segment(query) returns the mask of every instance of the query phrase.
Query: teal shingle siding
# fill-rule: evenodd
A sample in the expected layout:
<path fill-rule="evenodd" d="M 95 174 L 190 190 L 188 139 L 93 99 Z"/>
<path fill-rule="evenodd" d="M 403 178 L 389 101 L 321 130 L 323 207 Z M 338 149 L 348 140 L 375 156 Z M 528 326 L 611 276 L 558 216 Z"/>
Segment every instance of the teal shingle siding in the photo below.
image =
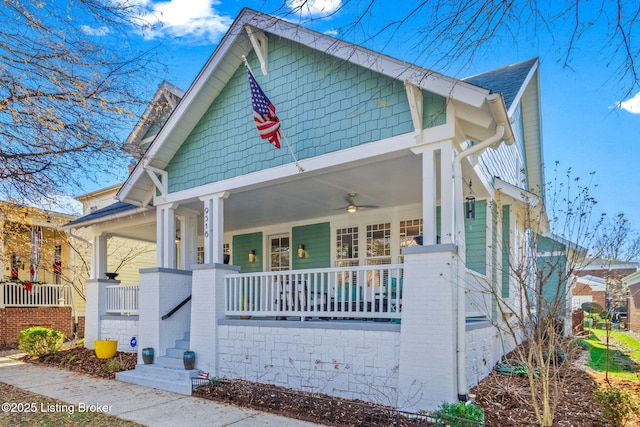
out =
<path fill-rule="evenodd" d="M 269 72 L 267 76 L 262 75 L 254 53 L 250 53 L 248 59 L 256 75 L 256 79 L 277 109 L 283 130 L 299 160 L 324 154 L 411 132 L 413 127 L 404 83 L 287 40 L 269 37 Z M 177 152 L 166 169 L 169 175 L 169 191 L 174 192 L 289 163 L 292 159 L 283 143 L 283 149 L 277 150 L 259 137 L 252 118 L 251 100 L 245 68 L 240 66 Z M 446 99 L 423 91 L 425 127 L 445 123 Z"/>
<path fill-rule="evenodd" d="M 239 266 L 242 273 L 257 272 L 262 271 L 263 259 L 263 236 L 262 232 L 257 232 L 246 234 L 233 236 L 232 251 L 232 261 L 233 265 Z M 251 250 L 255 250 L 257 259 L 253 264 L 248 261 L 248 256 Z"/>
<path fill-rule="evenodd" d="M 331 250 L 330 243 L 331 238 L 330 223 L 326 222 L 325 223 L 315 224 L 296 227 L 292 227 L 292 244 L 291 248 L 292 254 L 292 269 L 328 268 L 331 266 L 330 253 Z M 304 244 L 306 255 L 304 258 L 298 258 L 297 249 L 300 244 Z"/>
<path fill-rule="evenodd" d="M 538 255 L 536 261 L 537 275 L 537 282 L 534 287 L 537 291 L 539 310 L 542 315 L 549 314 L 560 316 L 564 315 L 567 288 L 566 283 L 567 258 L 566 254 L 567 246 L 551 238 L 537 235 L 537 249 Z"/>
<path fill-rule="evenodd" d="M 487 274 L 487 223 L 487 202 L 484 200 L 476 200 L 476 219 L 465 219 L 466 267 L 481 274 Z"/>

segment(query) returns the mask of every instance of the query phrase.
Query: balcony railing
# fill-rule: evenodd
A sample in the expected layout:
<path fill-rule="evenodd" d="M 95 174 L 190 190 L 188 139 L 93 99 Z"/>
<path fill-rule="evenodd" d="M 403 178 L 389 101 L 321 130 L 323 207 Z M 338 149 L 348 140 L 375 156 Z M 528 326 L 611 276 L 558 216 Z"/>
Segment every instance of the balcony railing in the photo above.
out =
<path fill-rule="evenodd" d="M 39 307 L 68 306 L 72 306 L 72 288 L 70 285 L 52 284 L 33 284 L 29 286 L 19 283 L 6 282 L 0 284 L 0 308 L 9 307 Z"/>
<path fill-rule="evenodd" d="M 236 274 L 227 275 L 225 284 L 226 308 L 225 315 L 232 315 L 264 317 L 273 316 L 279 317 L 296 316 L 304 320 L 311 317 L 326 318 L 354 318 L 397 319 L 401 317 L 403 264 L 388 264 L 357 267 L 340 267 L 334 268 Z"/>
<path fill-rule="evenodd" d="M 127 284 L 125 285 L 114 285 L 106 286 L 107 313 L 111 314 L 132 315 L 139 315 L 139 285 L 135 284 Z"/>

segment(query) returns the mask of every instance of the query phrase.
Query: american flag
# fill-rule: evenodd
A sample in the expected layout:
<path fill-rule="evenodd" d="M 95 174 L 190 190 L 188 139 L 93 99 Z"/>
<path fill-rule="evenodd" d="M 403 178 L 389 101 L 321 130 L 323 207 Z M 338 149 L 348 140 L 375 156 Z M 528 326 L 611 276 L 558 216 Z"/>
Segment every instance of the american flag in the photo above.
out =
<path fill-rule="evenodd" d="M 208 372 L 202 371 L 200 371 L 197 376 L 198 379 L 208 379 Z"/>
<path fill-rule="evenodd" d="M 280 121 L 276 114 L 276 108 L 266 96 L 258 84 L 248 66 L 246 66 L 247 70 L 252 100 L 252 104 L 254 112 L 254 119 L 259 133 L 262 139 L 267 139 L 275 148 L 280 148 L 281 133 L 280 132 Z"/>

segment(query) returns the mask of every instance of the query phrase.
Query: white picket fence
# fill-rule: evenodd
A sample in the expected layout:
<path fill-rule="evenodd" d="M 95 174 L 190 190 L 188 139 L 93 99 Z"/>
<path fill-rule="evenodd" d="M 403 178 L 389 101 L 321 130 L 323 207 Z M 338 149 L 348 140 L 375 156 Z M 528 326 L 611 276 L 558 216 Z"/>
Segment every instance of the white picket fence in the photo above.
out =
<path fill-rule="evenodd" d="M 72 306 L 73 291 L 71 285 L 51 284 L 32 284 L 30 287 L 20 283 L 6 282 L 0 284 L 0 308 L 11 307 L 41 307 L 64 306 Z"/>

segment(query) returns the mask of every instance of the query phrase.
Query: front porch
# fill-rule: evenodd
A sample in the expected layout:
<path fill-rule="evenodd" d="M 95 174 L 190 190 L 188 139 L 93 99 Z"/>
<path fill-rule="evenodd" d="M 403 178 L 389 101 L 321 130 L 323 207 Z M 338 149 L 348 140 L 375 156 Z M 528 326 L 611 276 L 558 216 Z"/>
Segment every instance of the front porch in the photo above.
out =
<path fill-rule="evenodd" d="M 456 251 L 452 245 L 416 246 L 405 254 L 405 264 L 341 267 L 270 272 L 240 273 L 238 267 L 225 264 L 198 265 L 191 271 L 168 269 L 143 269 L 139 287 L 118 285 L 108 280 L 98 280 L 97 288 L 104 288 L 100 320 L 103 326 L 106 321 L 137 322 L 138 348 L 153 347 L 158 358 L 153 365 L 141 365 L 136 370 L 119 376 L 121 380 L 188 393 L 191 379 L 198 371 L 181 371 L 181 351 L 188 349 L 196 352 L 196 368 L 220 377 L 258 379 L 263 382 L 285 385 L 303 390 L 322 391 L 349 398 L 357 398 L 414 409 L 438 406 L 445 395 L 451 400 L 456 398 L 456 348 L 455 333 L 457 320 L 453 308 L 458 295 L 454 286 Z M 475 350 L 466 356 L 469 382 L 482 378 L 499 359 L 501 351 L 493 337 L 495 330 L 487 320 L 480 321 L 478 313 L 490 311 L 490 301 L 479 285 L 481 278 L 469 272 L 466 297 L 468 310 L 474 309 L 464 327 L 466 344 Z"/>

